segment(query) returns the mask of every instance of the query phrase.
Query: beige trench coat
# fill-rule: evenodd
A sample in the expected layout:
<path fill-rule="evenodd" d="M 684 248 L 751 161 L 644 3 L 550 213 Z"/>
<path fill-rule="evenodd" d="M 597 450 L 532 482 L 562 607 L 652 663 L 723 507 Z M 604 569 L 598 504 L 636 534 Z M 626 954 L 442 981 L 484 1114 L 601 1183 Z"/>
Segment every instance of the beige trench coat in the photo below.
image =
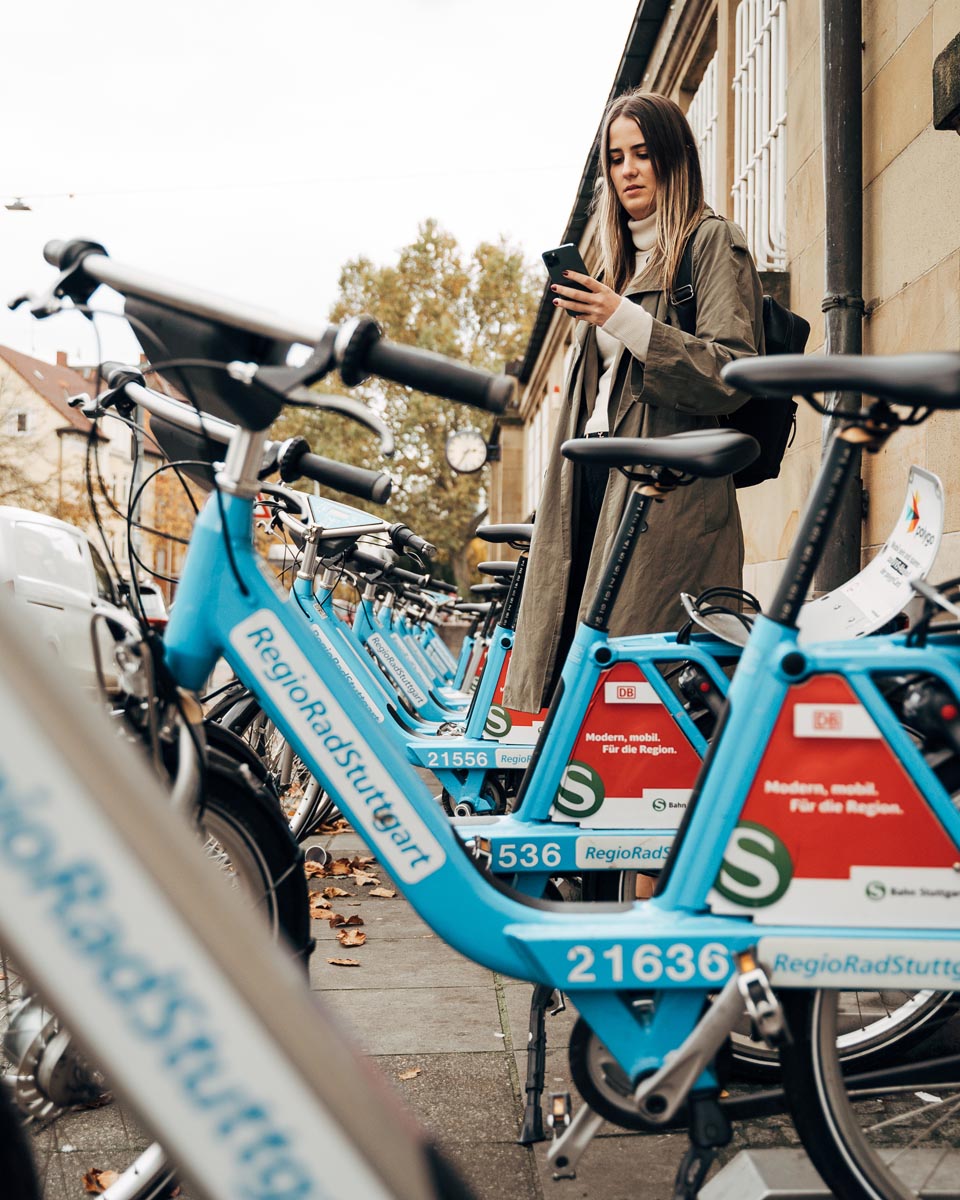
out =
<path fill-rule="evenodd" d="M 754 264 L 740 228 L 708 211 L 694 233 L 692 280 L 697 302 L 696 337 L 679 329 L 675 311 L 667 305 L 654 270 L 641 273 L 627 289 L 655 319 L 645 366 L 621 349 L 615 364 L 615 386 L 610 399 L 609 426 L 612 436 L 651 437 L 717 426 L 716 415 L 734 412 L 747 397 L 720 380 L 721 367 L 736 358 L 755 355 L 762 346 L 762 290 Z M 680 590 L 695 594 L 713 585 L 740 586 L 743 560 L 742 532 L 732 479 L 699 480 L 651 506 L 647 531 L 638 538 L 610 622 L 611 636 L 675 630 L 683 623 Z M 594 327 L 578 321 L 571 364 L 564 387 L 564 399 L 540 498 L 504 704 L 533 713 L 548 702 L 563 664 L 556 661 L 570 577 L 574 464 L 560 455 L 560 443 L 575 436 L 582 416 L 585 354 L 596 354 Z M 583 621 L 597 588 L 627 500 L 631 481 L 614 469 L 609 476 L 578 615 Z"/>

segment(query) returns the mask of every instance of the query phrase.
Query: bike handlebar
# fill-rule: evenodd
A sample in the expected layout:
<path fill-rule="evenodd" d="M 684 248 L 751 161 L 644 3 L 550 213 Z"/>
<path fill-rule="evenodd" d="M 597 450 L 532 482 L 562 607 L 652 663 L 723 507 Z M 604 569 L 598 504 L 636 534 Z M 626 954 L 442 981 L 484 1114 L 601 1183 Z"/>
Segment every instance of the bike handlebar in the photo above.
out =
<path fill-rule="evenodd" d="M 199 289 L 175 283 L 164 278 L 114 262 L 100 244 L 87 241 L 49 241 L 44 248 L 44 258 L 63 272 L 55 287 L 56 295 L 68 295 L 76 301 L 86 301 L 100 282 L 109 285 L 125 296 L 156 303 L 192 318 L 198 318 L 282 342 L 318 346 L 330 332 L 330 327 L 317 327 Z M 370 372 L 389 380 L 496 413 L 504 411 L 514 392 L 513 380 L 448 359 L 436 353 L 384 341 L 373 318 L 361 317 L 345 323 L 336 331 L 329 366 L 338 365 L 346 386 L 355 386 Z M 325 370 L 320 366 L 316 377 L 321 378 Z"/>
<path fill-rule="evenodd" d="M 445 581 L 436 579 L 431 579 L 429 583 L 429 589 L 455 596 L 459 594 L 457 585 L 449 583 Z"/>
<path fill-rule="evenodd" d="M 366 469 L 335 461 L 311 452 L 305 439 L 299 437 L 290 439 L 281 446 L 278 456 L 278 464 L 281 477 L 285 482 L 293 482 L 304 476 L 322 484 L 344 491 L 353 496 L 382 505 L 389 500 L 392 489 L 392 478 L 385 473 Z"/>

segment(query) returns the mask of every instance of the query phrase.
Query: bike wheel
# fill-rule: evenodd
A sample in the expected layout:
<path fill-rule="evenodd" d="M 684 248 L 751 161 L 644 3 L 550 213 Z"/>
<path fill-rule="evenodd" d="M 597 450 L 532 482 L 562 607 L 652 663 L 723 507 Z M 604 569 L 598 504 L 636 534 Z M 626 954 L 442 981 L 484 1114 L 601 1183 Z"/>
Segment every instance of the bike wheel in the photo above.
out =
<path fill-rule="evenodd" d="M 208 729 L 212 720 L 242 739 L 259 757 L 270 777 L 286 820 L 298 841 L 303 841 L 312 834 L 319 824 L 331 819 L 335 811 L 335 803 L 312 776 L 302 761 L 296 756 L 283 735 L 263 711 L 255 696 L 248 692 L 240 696 L 234 696 L 208 715 Z"/>
<path fill-rule="evenodd" d="M 841 1018 L 837 991 L 784 993 L 784 1004 L 794 1043 L 782 1053 L 783 1078 L 792 1117 L 809 1155 L 831 1191 L 847 1200 L 906 1200 L 923 1195 L 957 1196 L 960 1191 L 960 1058 L 953 1054 L 902 1064 L 895 1071 L 864 1078 L 852 1074 L 838 1055 L 837 1040 Z"/>
<path fill-rule="evenodd" d="M 227 751 L 222 732 L 208 749 L 208 769 L 205 782 L 205 806 L 198 826 L 206 853 L 255 912 L 264 919 L 274 936 L 283 937 L 294 955 L 305 963 L 314 944 L 310 934 L 308 885 L 303 869 L 303 854 L 277 807 L 274 795 L 262 782 L 252 778 L 249 764 L 237 761 Z"/>
<path fill-rule="evenodd" d="M 837 1016 L 838 1048 L 841 1058 L 851 1069 L 866 1070 L 879 1066 L 926 1038 L 956 1013 L 957 1001 L 953 994 L 926 989 L 919 991 L 902 990 L 837 992 Z M 779 1073 L 779 1053 L 752 1037 L 748 1022 L 746 1018 L 731 1035 L 734 1073 L 741 1078 L 768 1081 L 775 1079 Z"/>
<path fill-rule="evenodd" d="M 40 1191 L 29 1146 L 18 1113 L 7 1095 L 5 1087 L 0 1083 L 0 1178 L 3 1184 L 3 1194 L 21 1200 L 40 1200 Z"/>

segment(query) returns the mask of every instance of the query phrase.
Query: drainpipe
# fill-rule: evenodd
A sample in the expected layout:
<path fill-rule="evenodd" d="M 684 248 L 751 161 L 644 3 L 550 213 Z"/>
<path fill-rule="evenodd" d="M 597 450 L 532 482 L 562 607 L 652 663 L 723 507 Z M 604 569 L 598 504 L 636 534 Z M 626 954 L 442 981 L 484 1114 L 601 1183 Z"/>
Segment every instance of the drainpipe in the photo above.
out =
<path fill-rule="evenodd" d="M 821 306 L 825 315 L 826 353 L 861 354 L 864 307 L 862 293 L 862 18 L 860 0 L 821 0 L 822 115 L 825 212 L 825 295 Z M 815 581 L 815 589 L 822 593 L 842 584 L 860 569 L 862 511 L 862 487 L 858 462 L 855 475 L 839 514 Z M 859 409 L 860 393 L 829 393 L 824 400 L 837 413 Z M 838 420 L 824 417 L 822 434 L 824 446 Z"/>

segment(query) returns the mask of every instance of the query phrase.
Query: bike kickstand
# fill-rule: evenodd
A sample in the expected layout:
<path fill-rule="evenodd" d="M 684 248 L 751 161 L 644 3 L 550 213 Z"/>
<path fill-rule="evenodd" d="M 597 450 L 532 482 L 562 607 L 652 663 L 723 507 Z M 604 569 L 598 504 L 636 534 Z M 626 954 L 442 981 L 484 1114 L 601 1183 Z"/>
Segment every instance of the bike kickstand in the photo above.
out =
<path fill-rule="evenodd" d="M 527 1063 L 525 1086 L 525 1104 L 522 1128 L 518 1140 L 519 1144 L 526 1145 L 545 1140 L 541 1103 L 545 1079 L 546 1034 L 545 1015 L 554 994 L 554 988 L 539 984 L 534 986 L 531 999 L 528 1034 Z"/>
<path fill-rule="evenodd" d="M 691 1097 L 689 1130 L 690 1145 L 682 1160 L 676 1176 L 673 1200 L 697 1200 L 702 1185 L 721 1148 L 731 1142 L 732 1132 L 728 1119 L 714 1095 L 705 1096 Z"/>

